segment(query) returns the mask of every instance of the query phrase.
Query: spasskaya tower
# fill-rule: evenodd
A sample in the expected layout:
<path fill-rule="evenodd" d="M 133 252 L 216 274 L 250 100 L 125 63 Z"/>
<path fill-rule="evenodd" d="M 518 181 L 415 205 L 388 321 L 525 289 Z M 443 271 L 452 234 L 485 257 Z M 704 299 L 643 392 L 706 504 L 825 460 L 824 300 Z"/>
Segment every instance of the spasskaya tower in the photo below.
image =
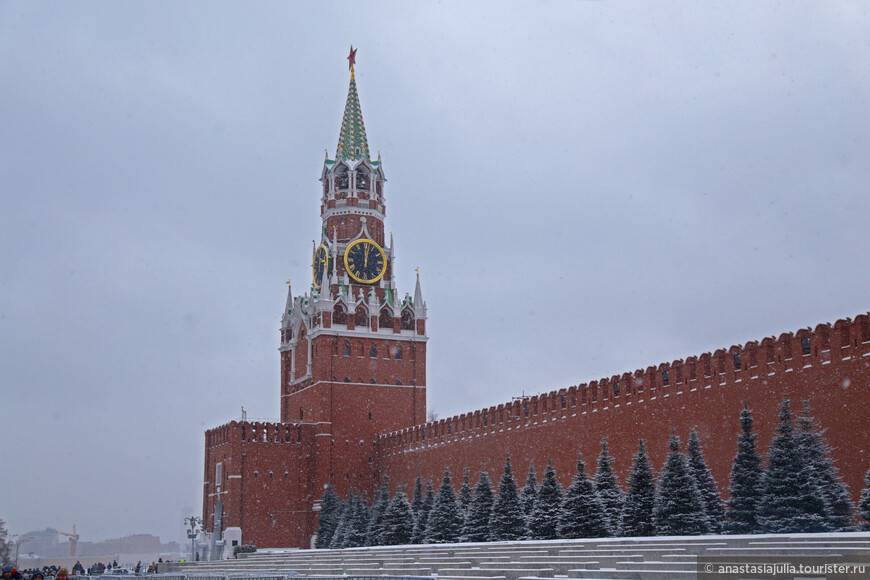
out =
<path fill-rule="evenodd" d="M 308 289 L 298 296 L 289 288 L 280 326 L 280 422 L 234 421 L 206 431 L 203 519 L 210 536 L 209 557 L 237 542 L 266 546 L 310 547 L 316 530 L 320 499 L 328 483 L 344 498 L 352 488 L 371 497 L 379 479 L 378 436 L 424 423 L 426 414 L 426 307 L 418 274 L 413 294 L 400 292 L 396 282 L 396 254 L 392 236 L 385 231 L 386 204 L 385 175 L 380 157 L 371 158 L 358 96 L 354 69 L 355 51 L 350 50 L 350 83 L 335 156 L 325 158 L 320 179 L 320 230 L 311 253 L 311 280 Z"/>
<path fill-rule="evenodd" d="M 357 91 L 353 50 L 350 56 L 350 82 L 335 157 L 325 159 L 320 179 L 320 233 L 313 249 L 310 290 L 296 297 L 290 287 L 281 326 L 281 422 L 330 423 L 332 467 L 328 475 L 338 491 L 350 487 L 366 489 L 369 483 L 356 481 L 367 475 L 372 463 L 372 445 L 378 435 L 425 422 L 426 309 L 418 274 L 413 295 L 400 293 L 396 281 L 396 255 L 392 235 L 385 233 L 386 202 L 384 169 L 379 155 L 375 161 L 371 157 Z"/>

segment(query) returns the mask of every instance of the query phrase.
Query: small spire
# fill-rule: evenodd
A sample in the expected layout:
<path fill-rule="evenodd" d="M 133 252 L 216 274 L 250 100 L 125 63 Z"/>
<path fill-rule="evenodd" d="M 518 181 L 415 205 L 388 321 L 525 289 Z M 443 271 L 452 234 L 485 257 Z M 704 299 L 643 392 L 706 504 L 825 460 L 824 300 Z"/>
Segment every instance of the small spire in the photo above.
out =
<path fill-rule="evenodd" d="M 427 320 L 427 309 L 425 301 L 423 299 L 419 273 L 419 269 L 415 268 L 417 276 L 413 306 L 415 315 L 418 319 Z"/>
<path fill-rule="evenodd" d="M 415 268 L 416 276 L 416 284 L 414 298 L 414 304 L 415 308 L 425 308 L 425 303 L 423 300 L 421 286 L 419 271 L 419 268 Z"/>
<path fill-rule="evenodd" d="M 321 279 L 320 285 L 320 289 L 321 299 L 331 300 L 331 290 L 329 282 L 329 275 L 328 268 L 324 267 Z"/>
<path fill-rule="evenodd" d="M 290 279 L 286 283 L 288 289 L 288 293 L 285 308 L 285 314 L 289 314 L 292 310 L 293 302 L 292 288 Z"/>

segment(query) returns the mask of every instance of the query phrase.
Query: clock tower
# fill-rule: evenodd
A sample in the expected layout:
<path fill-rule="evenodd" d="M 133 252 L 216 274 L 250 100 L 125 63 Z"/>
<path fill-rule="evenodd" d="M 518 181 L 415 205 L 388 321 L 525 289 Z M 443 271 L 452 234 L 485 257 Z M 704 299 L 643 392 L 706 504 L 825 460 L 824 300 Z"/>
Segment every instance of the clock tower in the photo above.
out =
<path fill-rule="evenodd" d="M 373 489 L 376 477 L 375 443 L 379 435 L 426 422 L 426 328 L 427 312 L 418 274 L 413 295 L 399 291 L 396 281 L 396 255 L 392 235 L 385 232 L 386 206 L 384 169 L 379 153 L 376 160 L 371 158 L 356 86 L 353 49 L 350 60 L 350 83 L 335 156 L 325 158 L 320 178 L 320 231 L 313 249 L 310 288 L 299 296 L 289 287 L 280 329 L 281 387 L 281 422 L 317 425 L 317 482 L 332 482 L 337 493 L 344 496 L 350 488 L 366 491 Z"/>

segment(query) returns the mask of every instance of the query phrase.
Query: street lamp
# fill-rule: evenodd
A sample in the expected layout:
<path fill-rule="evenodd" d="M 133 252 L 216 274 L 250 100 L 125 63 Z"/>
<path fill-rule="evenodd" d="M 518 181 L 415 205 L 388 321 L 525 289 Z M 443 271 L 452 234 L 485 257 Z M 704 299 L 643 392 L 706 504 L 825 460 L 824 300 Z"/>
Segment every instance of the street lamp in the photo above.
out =
<path fill-rule="evenodd" d="M 187 536 L 190 540 L 191 544 L 191 551 L 190 555 L 191 561 L 195 561 L 195 540 L 199 529 L 202 523 L 202 518 L 195 516 L 189 516 L 184 519 L 185 524 L 189 526 L 190 530 L 187 530 Z"/>
<path fill-rule="evenodd" d="M 18 568 L 18 562 L 20 546 L 24 543 L 31 540 L 35 538 L 34 536 L 30 536 L 23 538 L 16 542 L 16 550 L 15 557 L 14 566 L 17 571 Z"/>

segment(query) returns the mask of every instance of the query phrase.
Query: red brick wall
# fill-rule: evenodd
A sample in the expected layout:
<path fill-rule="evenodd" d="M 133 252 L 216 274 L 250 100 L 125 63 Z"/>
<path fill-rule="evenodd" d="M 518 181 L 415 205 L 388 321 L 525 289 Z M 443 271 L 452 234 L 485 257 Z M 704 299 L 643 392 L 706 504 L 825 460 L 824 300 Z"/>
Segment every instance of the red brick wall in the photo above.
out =
<path fill-rule="evenodd" d="M 425 415 L 425 343 L 417 343 L 414 360 L 369 360 L 366 341 L 363 356 L 343 357 L 333 355 L 335 344 L 315 358 L 316 376 L 339 376 L 346 367 L 351 376 L 402 377 L 403 386 L 321 381 L 282 397 L 282 424 L 230 424 L 207 431 L 203 510 L 208 530 L 216 496 L 215 463 L 224 462 L 223 496 L 227 526 L 242 525 L 243 541 L 263 547 L 307 547 L 316 528 L 316 504 L 330 478 L 343 498 L 351 486 L 371 496 L 382 474 L 389 474 L 393 486 L 412 483 L 418 473 L 439 482 L 444 467 L 449 467 L 458 484 L 463 469 L 485 466 L 493 480 L 497 480 L 509 451 L 520 483 L 531 460 L 540 473 L 551 458 L 564 486 L 570 483 L 579 449 L 593 473 L 601 436 L 607 435 L 620 477 L 625 480 L 639 437 L 644 437 L 656 469 L 664 462 L 669 427 L 674 426 L 685 444 L 690 428 L 697 428 L 714 476 L 725 493 L 739 430 L 738 418 L 744 399 L 752 406 L 760 451 L 765 453 L 772 437 L 783 392 L 789 394 L 796 415 L 800 413 L 802 399 L 810 399 L 817 424 L 826 429 L 825 436 L 855 498 L 860 492 L 870 460 L 870 432 L 866 428 L 866 411 L 870 406 L 870 318 L 864 314 L 856 318 L 729 348 L 604 379 L 414 427 Z M 809 354 L 803 354 L 801 340 L 809 339 Z M 735 368 L 735 355 L 740 354 L 740 369 Z M 269 433 L 269 442 L 262 442 L 262 431 Z M 422 385 L 410 387 L 413 377 Z"/>
<path fill-rule="evenodd" d="M 316 427 L 312 425 L 269 423 L 240 423 L 235 421 L 206 432 L 206 454 L 203 511 L 204 526 L 210 532 L 213 528 L 213 512 L 219 483 L 224 509 L 224 527 L 242 527 L 244 542 L 264 547 L 278 545 L 308 547 L 309 530 L 317 523 L 310 506 L 323 494 L 315 481 L 317 453 L 313 452 Z M 221 482 L 214 481 L 217 462 L 223 462 Z"/>
<path fill-rule="evenodd" d="M 810 399 L 817 424 L 826 429 L 825 438 L 833 448 L 836 461 L 856 499 L 863 485 L 863 476 L 870 464 L 870 434 L 865 415 L 870 405 L 870 328 L 866 314 L 852 322 L 848 320 L 787 334 L 738 347 L 646 369 L 446 419 L 380 437 L 378 444 L 380 471 L 389 474 L 393 483 L 411 485 L 418 473 L 439 482 L 445 467 L 449 467 L 456 483 L 466 466 L 475 473 L 484 465 L 495 482 L 501 474 L 505 453 L 510 452 L 518 479 L 522 482 L 529 462 L 533 460 L 540 475 L 551 458 L 563 485 L 568 485 L 573 477 L 578 449 L 594 473 L 601 437 L 607 435 L 618 473 L 624 481 L 641 436 L 657 470 L 665 460 L 668 432 L 672 425 L 685 444 L 690 428 L 696 427 L 711 468 L 722 491 L 726 492 L 739 429 L 738 417 L 745 399 L 752 406 L 760 452 L 766 452 L 773 434 L 783 393 L 788 393 L 795 415 L 800 414 L 803 399 Z M 801 338 L 810 339 L 810 354 L 802 355 Z M 735 370 L 733 354 L 740 354 L 741 370 Z M 689 367 L 696 365 L 696 380 L 689 380 Z M 669 385 L 664 387 L 662 371 L 669 371 Z M 705 362 L 710 361 L 711 376 L 704 377 Z M 615 397 L 613 386 L 618 380 L 620 393 Z"/>

